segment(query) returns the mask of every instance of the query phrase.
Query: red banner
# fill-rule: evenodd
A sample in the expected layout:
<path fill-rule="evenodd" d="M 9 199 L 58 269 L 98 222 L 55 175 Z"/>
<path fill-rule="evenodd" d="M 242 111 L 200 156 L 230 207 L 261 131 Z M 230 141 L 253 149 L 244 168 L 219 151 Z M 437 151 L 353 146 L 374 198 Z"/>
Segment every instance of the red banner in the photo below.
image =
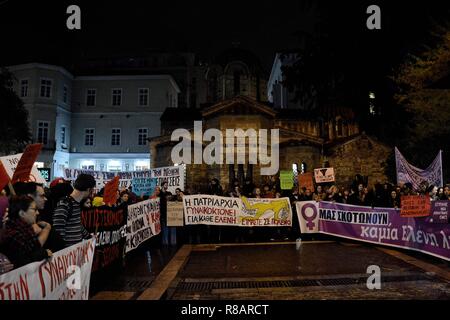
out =
<path fill-rule="evenodd" d="M 3 190 L 10 180 L 10 179 L 1 161 L 0 164 L 0 191 Z"/>
<path fill-rule="evenodd" d="M 299 186 L 300 189 L 304 187 L 312 192 L 314 192 L 313 176 L 311 171 L 310 173 L 305 173 L 298 176 L 298 180 Z"/>
<path fill-rule="evenodd" d="M 417 195 L 410 196 L 401 196 L 401 210 L 400 217 L 424 217 L 430 215 L 431 208 L 431 204 L 429 196 Z"/>

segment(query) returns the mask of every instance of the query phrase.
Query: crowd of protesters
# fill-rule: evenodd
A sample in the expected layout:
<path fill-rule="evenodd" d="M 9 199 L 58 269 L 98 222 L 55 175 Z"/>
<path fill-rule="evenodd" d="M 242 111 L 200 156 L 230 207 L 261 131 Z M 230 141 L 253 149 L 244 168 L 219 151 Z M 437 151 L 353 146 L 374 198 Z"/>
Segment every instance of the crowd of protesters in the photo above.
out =
<path fill-rule="evenodd" d="M 197 243 L 230 241 L 235 242 L 269 240 L 294 240 L 300 233 L 294 202 L 311 200 L 320 201 L 332 201 L 340 203 L 365 206 L 401 208 L 401 195 L 411 195 L 422 194 L 430 197 L 430 200 L 450 200 L 449 186 L 440 187 L 423 185 L 420 191 L 414 191 L 410 184 L 398 186 L 387 183 L 377 183 L 370 189 L 360 176 L 356 176 L 352 184 L 347 187 L 341 187 L 331 184 L 316 185 L 314 190 L 295 186 L 292 190 L 281 190 L 279 179 L 271 176 L 262 186 L 255 185 L 250 178 L 241 183 L 235 179 L 225 191 L 217 178 L 213 178 L 205 190 L 192 191 L 188 186 L 184 190 L 176 189 L 175 194 L 169 193 L 167 183 L 157 187 L 152 196 L 139 196 L 134 193 L 131 187 L 117 191 L 117 201 L 116 206 L 132 204 L 149 199 L 160 198 L 161 233 L 157 238 L 158 245 L 173 245 L 183 243 Z M 61 178 L 55 179 L 47 189 L 35 182 L 19 182 L 14 185 L 15 195 L 9 195 L 8 188 L 2 191 L 0 198 L 0 274 L 33 262 L 48 258 L 55 252 L 93 236 L 83 226 L 81 220 L 82 209 L 104 206 L 104 188 L 95 194 L 96 181 L 91 175 L 80 174 L 73 184 Z M 292 228 L 276 228 L 272 227 L 248 228 L 197 225 L 181 227 L 167 227 L 167 203 L 171 201 L 182 201 L 184 195 L 201 193 L 211 195 L 231 197 L 270 198 L 290 197 L 293 214 Z"/>

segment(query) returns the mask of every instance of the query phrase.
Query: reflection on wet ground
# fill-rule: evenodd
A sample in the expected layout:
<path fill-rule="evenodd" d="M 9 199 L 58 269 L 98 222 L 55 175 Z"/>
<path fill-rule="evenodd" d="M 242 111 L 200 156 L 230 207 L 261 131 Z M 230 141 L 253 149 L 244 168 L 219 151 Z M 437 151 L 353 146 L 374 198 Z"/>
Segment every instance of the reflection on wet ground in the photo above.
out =
<path fill-rule="evenodd" d="M 225 300 L 240 299 L 260 299 L 267 300 L 290 299 L 296 300 L 309 299 L 450 299 L 450 264 L 443 260 L 411 251 L 376 247 L 372 245 L 351 241 L 334 239 L 331 241 L 303 241 L 299 247 L 295 242 L 263 243 L 204 244 L 180 247 L 158 246 L 145 244 L 128 254 L 124 263 L 99 274 L 94 274 L 91 281 L 91 296 L 95 299 L 163 299 L 174 300 L 205 299 Z M 366 269 L 371 265 L 380 266 L 382 290 L 368 290 L 367 285 L 368 274 Z"/>

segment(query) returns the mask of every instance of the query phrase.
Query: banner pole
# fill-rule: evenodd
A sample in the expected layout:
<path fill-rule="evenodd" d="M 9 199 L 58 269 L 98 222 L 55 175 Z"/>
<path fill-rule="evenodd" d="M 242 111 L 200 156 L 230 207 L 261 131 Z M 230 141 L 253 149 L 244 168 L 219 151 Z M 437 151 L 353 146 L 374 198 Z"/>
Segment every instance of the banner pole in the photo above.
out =
<path fill-rule="evenodd" d="M 440 157 L 441 173 L 441 183 L 442 185 L 440 186 L 444 187 L 443 172 L 443 168 L 442 155 L 443 151 L 441 149 L 440 151 Z"/>
<path fill-rule="evenodd" d="M 10 180 L 8 183 L 8 187 L 11 195 L 14 196 L 16 196 L 16 193 L 12 184 Z"/>

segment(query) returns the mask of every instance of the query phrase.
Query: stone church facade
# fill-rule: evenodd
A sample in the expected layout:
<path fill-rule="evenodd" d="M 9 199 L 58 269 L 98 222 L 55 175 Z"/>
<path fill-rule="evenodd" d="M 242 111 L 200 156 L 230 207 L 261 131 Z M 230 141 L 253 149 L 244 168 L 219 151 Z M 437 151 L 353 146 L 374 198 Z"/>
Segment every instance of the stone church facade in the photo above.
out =
<path fill-rule="evenodd" d="M 269 135 L 271 129 L 279 129 L 279 156 L 280 170 L 292 170 L 294 164 L 305 166 L 306 172 L 325 166 L 335 167 L 336 185 L 345 186 L 350 185 L 356 174 L 368 177 L 369 184 L 387 181 L 384 171 L 386 159 L 391 151 L 388 147 L 359 131 L 359 127 L 351 110 L 346 108 L 320 108 L 314 112 L 307 112 L 300 110 L 279 109 L 275 110 L 266 104 L 245 96 L 238 96 L 220 102 L 204 109 L 167 109 L 161 118 L 162 135 L 150 140 L 150 151 L 153 164 L 157 167 L 174 165 L 171 159 L 172 148 L 180 142 L 171 140 L 172 131 L 179 128 L 188 129 L 193 134 L 194 121 L 201 121 L 203 131 L 212 128 L 219 129 L 225 138 L 225 129 L 256 129 L 268 129 Z M 187 170 L 186 182 L 192 192 L 204 192 L 211 178 L 218 178 L 223 188 L 227 191 L 230 185 L 236 178 L 242 183 L 244 178 L 250 178 L 257 185 L 263 185 L 270 177 L 260 175 L 260 164 L 248 164 L 249 145 L 246 139 L 246 164 L 186 164 Z M 210 142 L 203 142 L 203 150 Z"/>

